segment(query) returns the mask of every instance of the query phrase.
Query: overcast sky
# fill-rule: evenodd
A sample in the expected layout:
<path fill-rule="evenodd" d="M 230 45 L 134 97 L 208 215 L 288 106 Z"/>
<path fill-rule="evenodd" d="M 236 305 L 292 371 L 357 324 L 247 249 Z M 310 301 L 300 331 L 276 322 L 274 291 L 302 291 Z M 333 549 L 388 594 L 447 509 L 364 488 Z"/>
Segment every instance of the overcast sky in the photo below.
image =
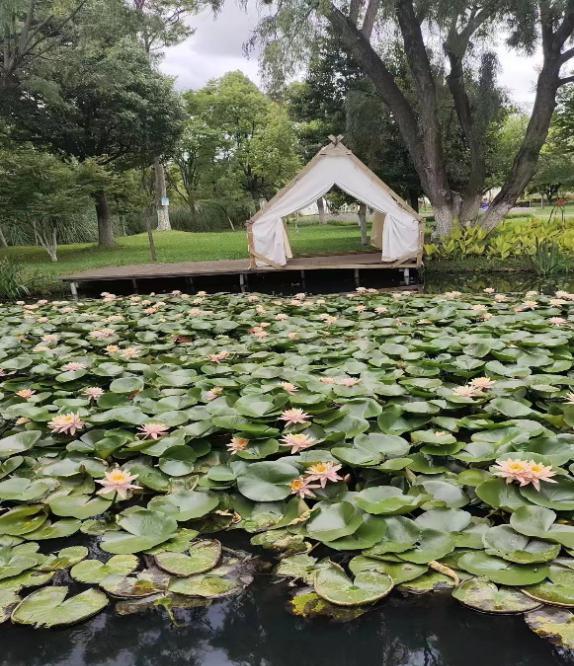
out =
<path fill-rule="evenodd" d="M 191 18 L 190 23 L 196 31 L 184 42 L 167 50 L 162 66 L 163 71 L 177 78 L 177 88 L 184 90 L 199 88 L 211 79 L 219 77 L 231 70 L 242 70 L 253 82 L 260 83 L 256 54 L 248 58 L 244 55 L 243 48 L 259 18 L 258 10 L 251 4 L 246 13 L 234 3 L 226 2 L 222 11 L 215 18 L 211 11 L 207 10 Z M 501 67 L 499 74 L 499 81 L 506 89 L 515 103 L 526 108 L 532 104 L 539 57 L 524 57 L 501 46 L 498 48 Z"/>

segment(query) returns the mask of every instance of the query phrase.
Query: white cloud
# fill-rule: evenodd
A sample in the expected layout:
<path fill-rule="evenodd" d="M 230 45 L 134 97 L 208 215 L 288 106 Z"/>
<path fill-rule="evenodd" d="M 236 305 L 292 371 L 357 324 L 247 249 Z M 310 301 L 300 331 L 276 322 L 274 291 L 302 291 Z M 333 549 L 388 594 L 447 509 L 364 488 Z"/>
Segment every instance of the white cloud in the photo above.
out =
<path fill-rule="evenodd" d="M 210 79 L 219 77 L 231 70 L 241 70 L 252 80 L 259 84 L 260 80 L 257 53 L 253 53 L 248 59 L 243 48 L 262 16 L 255 3 L 251 0 L 245 10 L 233 3 L 226 2 L 220 12 L 215 16 L 211 10 L 205 10 L 189 19 L 190 26 L 194 29 L 194 33 L 181 44 L 167 49 L 161 67 L 164 72 L 175 77 L 177 88 L 181 90 L 196 89 L 204 85 Z M 499 82 L 508 92 L 512 101 L 527 111 L 534 101 L 536 79 L 540 65 L 541 57 L 539 53 L 529 56 L 521 55 L 507 48 L 499 36 L 497 49 L 500 61 Z"/>
<path fill-rule="evenodd" d="M 260 19 L 260 13 L 253 7 L 249 7 L 247 12 L 234 4 L 226 3 L 220 13 L 215 16 L 211 10 L 205 10 L 188 20 L 195 32 L 181 44 L 167 49 L 161 67 L 162 71 L 176 78 L 177 88 L 183 90 L 201 87 L 210 79 L 217 78 L 232 70 L 241 70 L 252 80 L 259 84 L 260 79 L 258 70 L 257 53 L 253 53 L 248 59 L 242 48 Z"/>

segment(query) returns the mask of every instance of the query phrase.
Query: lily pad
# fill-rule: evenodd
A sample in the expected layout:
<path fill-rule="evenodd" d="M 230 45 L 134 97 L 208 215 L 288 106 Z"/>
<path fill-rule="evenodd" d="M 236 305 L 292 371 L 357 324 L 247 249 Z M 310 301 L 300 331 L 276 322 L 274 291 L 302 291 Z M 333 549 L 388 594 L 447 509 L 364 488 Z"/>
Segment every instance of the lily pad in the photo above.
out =
<path fill-rule="evenodd" d="M 316 593 L 325 600 L 337 606 L 358 606 L 376 602 L 389 594 L 393 587 L 393 579 L 388 574 L 375 571 L 366 571 L 359 573 L 352 581 L 341 567 L 333 563 L 329 566 L 322 568 L 314 574 L 314 588 Z"/>
<path fill-rule="evenodd" d="M 180 553 L 166 552 L 155 555 L 155 561 L 158 566 L 165 571 L 171 574 L 182 577 L 203 573 L 212 569 L 217 565 L 221 555 L 221 543 L 216 540 L 201 540 L 192 543 L 189 548 L 186 554 Z"/>
<path fill-rule="evenodd" d="M 461 569 L 477 576 L 481 576 L 497 584 L 522 587 L 539 583 L 547 577 L 549 570 L 546 565 L 522 565 L 512 563 L 500 558 L 489 555 L 483 552 L 470 552 L 461 556 L 458 560 L 458 564 Z"/>
<path fill-rule="evenodd" d="M 500 587 L 489 581 L 481 578 L 472 578 L 462 582 L 453 592 L 452 596 L 465 605 L 482 612 L 497 614 L 518 614 L 528 612 L 539 607 L 540 603 L 530 598 L 518 590 Z"/>
<path fill-rule="evenodd" d="M 105 594 L 94 589 L 89 589 L 77 595 L 66 598 L 68 594 L 68 586 L 51 586 L 33 592 L 21 601 L 14 609 L 11 616 L 12 621 L 17 624 L 31 625 L 37 628 L 41 627 L 48 628 L 75 624 L 94 616 L 107 606 L 108 600 Z"/>

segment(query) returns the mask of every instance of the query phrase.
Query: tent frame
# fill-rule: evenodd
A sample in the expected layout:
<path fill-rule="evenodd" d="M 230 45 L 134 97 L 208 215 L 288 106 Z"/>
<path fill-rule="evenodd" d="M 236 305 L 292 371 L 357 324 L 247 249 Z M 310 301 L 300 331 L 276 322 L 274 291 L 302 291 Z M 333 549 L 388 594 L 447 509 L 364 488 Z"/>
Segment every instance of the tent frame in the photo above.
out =
<path fill-rule="evenodd" d="M 337 154 L 346 155 L 378 186 L 385 190 L 393 200 L 419 222 L 419 238 L 418 251 L 415 257 L 411 255 L 399 258 L 393 262 L 381 262 L 382 267 L 390 269 L 396 268 L 423 267 L 423 251 L 425 232 L 425 221 L 413 208 L 358 158 L 342 142 L 343 137 L 330 135 L 330 143 L 320 149 L 292 180 L 283 187 L 258 211 L 246 222 L 247 237 L 250 260 L 249 270 L 255 269 L 257 260 L 265 263 L 276 269 L 286 269 L 256 251 L 253 236 L 253 225 L 265 211 L 267 207 L 279 199 L 296 186 L 300 179 L 320 162 L 322 157 Z"/>

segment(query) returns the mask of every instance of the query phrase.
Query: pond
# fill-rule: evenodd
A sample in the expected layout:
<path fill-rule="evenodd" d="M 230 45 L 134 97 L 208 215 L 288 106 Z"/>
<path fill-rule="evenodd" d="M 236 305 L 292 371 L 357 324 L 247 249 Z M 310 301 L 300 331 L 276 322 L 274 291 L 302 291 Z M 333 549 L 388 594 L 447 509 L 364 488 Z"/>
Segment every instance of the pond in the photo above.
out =
<path fill-rule="evenodd" d="M 167 666 L 185 664 L 189 666 L 463 666 L 481 666 L 487 663 L 517 666 L 550 666 L 574 663 L 569 656 L 560 655 L 553 647 L 530 632 L 519 616 L 493 617 L 462 608 L 448 594 L 405 598 L 393 597 L 366 615 L 349 623 L 339 624 L 321 620 L 305 621 L 289 615 L 285 607 L 287 589 L 284 584 L 272 584 L 266 576 L 260 576 L 252 587 L 241 597 L 216 603 L 210 607 L 178 612 L 176 626 L 158 611 L 118 618 L 108 610 L 85 624 L 67 629 L 34 631 L 16 626 L 3 625 L 1 666 Z"/>
<path fill-rule="evenodd" d="M 461 291 L 471 293 L 480 293 L 486 288 L 490 287 L 501 293 L 508 293 L 525 292 L 531 290 L 535 290 L 541 293 L 550 294 L 558 290 L 574 291 L 574 275 L 557 275 L 542 277 L 530 272 L 462 273 L 449 273 L 427 272 L 424 279 L 424 292 L 429 293 L 441 293 L 455 289 Z"/>
<path fill-rule="evenodd" d="M 172 295 L 7 305 L 0 315 L 0 417 L 0 617 L 3 646 L 0 666 L 127 666 L 175 664 L 258 666 L 355 665 L 422 666 L 497 663 L 523 666 L 574 663 L 574 654 L 536 636 L 559 635 L 562 647 L 574 649 L 574 546 L 574 294 L 511 297 L 500 293 L 426 295 L 359 291 L 353 294 L 283 299 L 260 295 Z"/>

